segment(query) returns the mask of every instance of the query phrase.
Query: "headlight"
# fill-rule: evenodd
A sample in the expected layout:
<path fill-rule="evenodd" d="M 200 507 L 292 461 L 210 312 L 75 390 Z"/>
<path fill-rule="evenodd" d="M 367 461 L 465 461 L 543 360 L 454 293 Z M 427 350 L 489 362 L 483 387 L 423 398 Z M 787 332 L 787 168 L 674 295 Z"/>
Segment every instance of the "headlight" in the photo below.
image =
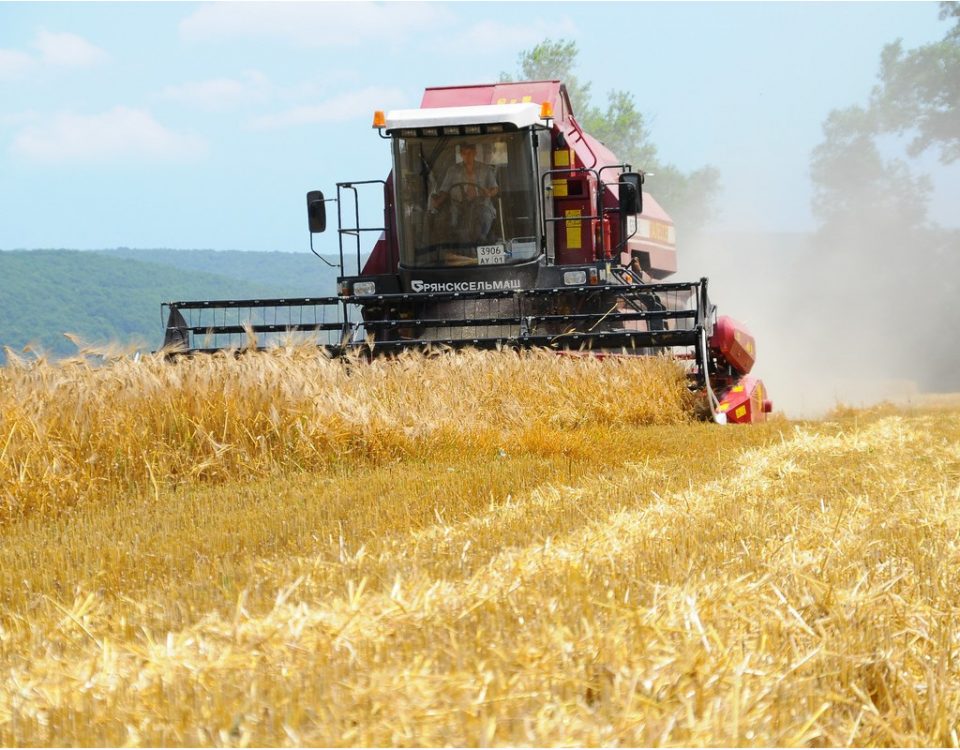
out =
<path fill-rule="evenodd" d="M 356 296 L 365 296 L 374 295 L 376 292 L 376 287 L 375 282 L 370 281 L 354 282 L 353 289 L 353 294 Z"/>
<path fill-rule="evenodd" d="M 578 270 L 574 271 L 566 271 L 563 276 L 563 281 L 565 285 L 586 285 L 587 275 L 585 270 Z"/>

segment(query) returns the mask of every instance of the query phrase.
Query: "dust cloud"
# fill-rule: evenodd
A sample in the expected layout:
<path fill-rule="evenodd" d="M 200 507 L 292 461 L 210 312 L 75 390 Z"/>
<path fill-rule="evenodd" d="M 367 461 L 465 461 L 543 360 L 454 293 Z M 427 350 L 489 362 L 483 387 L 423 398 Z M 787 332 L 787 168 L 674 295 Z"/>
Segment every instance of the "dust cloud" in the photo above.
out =
<path fill-rule="evenodd" d="M 960 223 L 955 209 L 960 204 L 960 106 L 956 94 L 957 51 L 960 40 L 960 2 L 940 3 L 939 19 L 955 24 L 941 41 L 904 51 L 899 40 L 883 47 L 876 85 L 859 102 L 824 114 L 821 142 L 808 154 L 809 197 L 801 180 L 786 198 L 794 205 L 808 199 L 817 230 L 795 234 L 762 232 L 708 233 L 685 241 L 678 226 L 679 277 L 710 276 L 712 297 L 721 312 L 745 323 L 757 337 L 758 355 L 754 373 L 764 379 L 776 407 L 789 416 L 816 417 L 839 402 L 860 407 L 882 400 L 931 402 L 931 395 L 960 393 Z"/>
<path fill-rule="evenodd" d="M 838 404 L 865 406 L 885 400 L 908 402 L 922 399 L 921 394 L 960 391 L 960 357 L 957 352 L 960 231 L 916 230 L 900 235 L 886 231 L 869 215 L 860 214 L 827 231 L 800 233 L 741 232 L 707 233 L 685 244 L 678 232 L 679 278 L 709 277 L 710 296 L 719 311 L 744 323 L 757 339 L 758 357 L 753 373 L 764 380 L 776 411 L 797 418 L 816 418 Z"/>

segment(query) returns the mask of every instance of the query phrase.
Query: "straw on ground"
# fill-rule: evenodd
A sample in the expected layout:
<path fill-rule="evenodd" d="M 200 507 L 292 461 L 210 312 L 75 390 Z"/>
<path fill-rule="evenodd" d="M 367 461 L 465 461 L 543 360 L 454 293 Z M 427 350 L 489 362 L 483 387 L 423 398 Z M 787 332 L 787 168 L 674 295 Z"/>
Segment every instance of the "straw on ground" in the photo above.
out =
<path fill-rule="evenodd" d="M 592 360 L 498 353 L 343 366 L 299 349 L 231 359 L 52 364 L 20 362 L 0 370 L 0 464 L 4 501 L 0 573 L 0 744 L 271 745 L 654 745 L 959 745 L 960 660 L 960 418 L 955 410 L 849 412 L 820 423 L 728 428 L 693 422 L 681 371 L 667 360 Z"/>

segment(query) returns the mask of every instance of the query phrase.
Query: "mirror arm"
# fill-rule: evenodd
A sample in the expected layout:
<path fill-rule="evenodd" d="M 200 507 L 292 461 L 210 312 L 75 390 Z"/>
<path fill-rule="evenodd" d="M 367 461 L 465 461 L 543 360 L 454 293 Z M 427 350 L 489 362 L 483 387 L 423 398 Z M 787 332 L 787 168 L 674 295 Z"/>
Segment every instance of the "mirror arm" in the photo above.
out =
<path fill-rule="evenodd" d="M 339 266 L 329 261 L 317 252 L 314 248 L 313 243 L 313 239 L 314 233 L 309 233 L 310 241 L 310 249 L 312 253 L 327 265 L 332 268 L 339 268 Z"/>

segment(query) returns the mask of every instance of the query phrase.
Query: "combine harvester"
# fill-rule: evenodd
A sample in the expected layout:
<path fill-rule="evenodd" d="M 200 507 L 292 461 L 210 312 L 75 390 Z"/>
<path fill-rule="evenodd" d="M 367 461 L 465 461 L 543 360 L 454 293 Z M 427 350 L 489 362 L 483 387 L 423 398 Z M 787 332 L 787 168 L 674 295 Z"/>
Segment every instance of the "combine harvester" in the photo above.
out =
<path fill-rule="evenodd" d="M 326 229 L 326 202 L 336 202 L 339 244 L 338 296 L 318 298 L 165 302 L 167 320 L 164 347 L 182 352 L 205 352 L 268 343 L 292 332 L 309 336 L 334 357 L 355 350 L 384 355 L 410 348 L 545 348 L 601 354 L 649 355 L 668 352 L 685 362 L 692 388 L 703 394 L 716 422 L 760 422 L 772 408 L 761 381 L 749 374 L 755 359 L 755 340 L 741 324 L 716 312 L 708 297 L 706 277 L 694 282 L 664 282 L 676 269 L 674 226 L 668 215 L 642 188 L 644 177 L 583 131 L 573 115 L 566 89 L 558 80 L 426 89 L 420 109 L 375 112 L 374 126 L 392 148 L 393 170 L 386 180 L 337 183 L 335 200 L 317 190 L 306 194 L 310 237 Z M 383 191 L 383 226 L 360 226 L 360 190 Z M 371 232 L 379 235 L 366 263 L 362 263 L 361 238 Z M 345 257 L 355 255 L 356 275 L 346 274 Z"/>

